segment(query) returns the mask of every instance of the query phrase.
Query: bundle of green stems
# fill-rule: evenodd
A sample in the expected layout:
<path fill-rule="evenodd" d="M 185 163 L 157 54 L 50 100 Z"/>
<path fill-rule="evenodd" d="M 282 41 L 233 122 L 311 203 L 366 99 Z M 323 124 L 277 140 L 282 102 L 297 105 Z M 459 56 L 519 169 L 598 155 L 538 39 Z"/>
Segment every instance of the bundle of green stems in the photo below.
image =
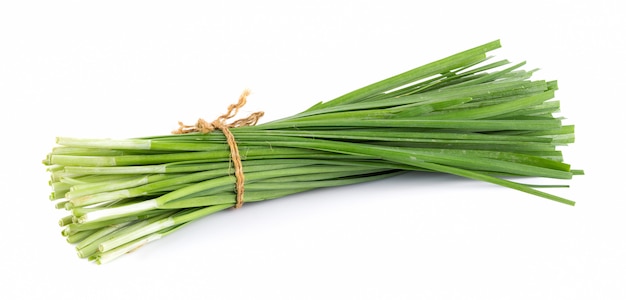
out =
<path fill-rule="evenodd" d="M 245 177 L 243 199 L 245 203 L 268 200 L 315 189 L 374 181 L 409 172 L 440 172 L 491 183 L 569 205 L 575 202 L 541 190 L 548 187 L 568 187 L 562 184 L 540 186 L 521 183 L 515 179 L 528 177 L 567 180 L 584 172 L 570 168 L 557 148 L 574 142 L 574 126 L 562 124 L 562 118 L 557 115 L 560 101 L 554 100 L 557 82 L 531 79 L 535 70 L 523 71 L 524 63 L 512 64 L 506 60 L 494 60 L 486 54 L 501 46 L 497 40 L 447 57 L 364 87 L 327 102 L 321 102 L 298 114 L 253 126 L 229 128 L 236 141 Z M 57 145 L 44 160 L 51 174 L 52 198 L 57 208 L 67 210 L 68 214 L 60 220 L 63 235 L 75 246 L 80 257 L 104 263 L 173 232 L 192 221 L 235 206 L 238 193 L 230 148 L 222 131 L 216 130 L 208 133 L 200 132 L 126 139 L 56 138 Z"/>

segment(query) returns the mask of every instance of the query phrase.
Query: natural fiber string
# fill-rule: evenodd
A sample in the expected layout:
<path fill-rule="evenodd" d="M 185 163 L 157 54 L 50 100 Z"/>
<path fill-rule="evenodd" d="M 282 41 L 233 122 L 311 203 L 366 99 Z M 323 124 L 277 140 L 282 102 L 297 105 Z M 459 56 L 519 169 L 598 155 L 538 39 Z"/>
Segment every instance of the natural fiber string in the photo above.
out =
<path fill-rule="evenodd" d="M 200 117 L 195 125 L 185 125 L 181 122 L 178 122 L 180 127 L 171 133 L 176 134 L 181 134 L 197 132 L 204 133 L 208 133 L 217 129 L 223 132 L 230 149 L 231 157 L 235 169 L 236 185 L 236 201 L 235 208 L 239 208 L 243 205 L 244 185 L 244 176 L 242 163 L 236 141 L 229 128 L 233 128 L 247 126 L 252 126 L 256 125 L 258 121 L 264 114 L 262 111 L 253 113 L 247 117 L 234 121 L 226 125 L 226 121 L 234 117 L 245 104 L 250 93 L 249 90 L 244 90 L 236 104 L 232 104 L 228 107 L 228 111 L 210 123 Z"/>

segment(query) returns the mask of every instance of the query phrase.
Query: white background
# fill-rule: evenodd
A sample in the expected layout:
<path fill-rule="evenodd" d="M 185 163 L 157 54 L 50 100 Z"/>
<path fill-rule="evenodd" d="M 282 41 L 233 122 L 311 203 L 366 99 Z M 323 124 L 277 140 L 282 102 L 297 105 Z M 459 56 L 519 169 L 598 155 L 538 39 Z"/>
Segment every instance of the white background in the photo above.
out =
<path fill-rule="evenodd" d="M 0 5 L 0 120 L 2 129 L 0 182 L 2 189 L 0 268 L 0 299 L 6 299 L 436 299 L 626 299 L 626 206 L 623 194 L 623 128 L 625 27 L 624 9 L 615 1 L 305 1 L 252 1 L 3 1 Z M 577 142 L 564 150 L 566 160 L 588 173 L 571 181 L 571 189 L 552 191 L 578 201 L 574 208 L 499 187 L 443 175 L 410 175 L 367 184 L 317 191 L 252 205 L 213 215 L 102 267 L 77 258 L 71 246 L 65 242 L 56 223 L 62 215 L 47 199 L 49 190 L 42 160 L 54 144 L 55 136 L 94 137 L 130 137 L 169 133 L 179 120 L 190 122 L 219 115 L 246 87 L 254 91 L 243 113 L 265 110 L 265 121 L 289 115 L 362 86 L 494 39 L 501 39 L 503 48 L 494 52 L 496 57 L 528 62 L 528 68 L 541 67 L 536 79 L 559 79 L 563 115 L 577 127 Z"/>

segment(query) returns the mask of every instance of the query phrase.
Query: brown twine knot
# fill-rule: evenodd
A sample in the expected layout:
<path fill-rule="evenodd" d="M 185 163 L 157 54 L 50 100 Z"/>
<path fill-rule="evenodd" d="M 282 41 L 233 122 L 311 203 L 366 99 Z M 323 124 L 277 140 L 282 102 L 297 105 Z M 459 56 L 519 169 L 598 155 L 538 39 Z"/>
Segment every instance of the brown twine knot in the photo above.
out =
<path fill-rule="evenodd" d="M 200 117 L 195 125 L 186 125 L 179 121 L 178 123 L 180 127 L 171 133 L 176 134 L 182 134 L 199 132 L 200 133 L 208 133 L 217 129 L 220 130 L 239 127 L 256 125 L 258 121 L 264 114 L 262 111 L 253 113 L 247 117 L 234 121 L 230 124 L 226 124 L 226 121 L 234 117 L 242 107 L 246 104 L 250 91 L 246 89 L 241 95 L 237 103 L 229 105 L 227 113 L 223 114 L 210 123 Z"/>
<path fill-rule="evenodd" d="M 229 105 L 227 113 L 220 116 L 210 123 L 200 117 L 195 125 L 186 125 L 179 121 L 178 123 L 180 127 L 171 133 L 176 134 L 182 134 L 198 132 L 203 133 L 208 133 L 217 129 L 221 131 L 225 136 L 230 149 L 231 157 L 235 169 L 236 185 L 236 201 L 235 208 L 239 208 L 243 205 L 244 185 L 244 176 L 242 163 L 237 144 L 234 137 L 228 128 L 233 128 L 245 126 L 252 126 L 256 125 L 258 121 L 265 113 L 261 111 L 250 114 L 248 117 L 237 120 L 227 124 L 226 121 L 234 117 L 245 104 L 250 93 L 247 89 L 241 94 L 237 103 Z"/>

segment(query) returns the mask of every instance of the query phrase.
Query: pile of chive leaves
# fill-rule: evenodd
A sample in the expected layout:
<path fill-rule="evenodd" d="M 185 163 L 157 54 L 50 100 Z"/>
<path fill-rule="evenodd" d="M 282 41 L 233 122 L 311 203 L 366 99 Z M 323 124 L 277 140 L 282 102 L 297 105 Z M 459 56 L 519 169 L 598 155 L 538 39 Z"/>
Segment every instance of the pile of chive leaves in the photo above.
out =
<path fill-rule="evenodd" d="M 319 103 L 296 115 L 257 125 L 230 129 L 236 140 L 242 160 L 245 177 L 244 202 L 263 201 L 314 189 L 359 183 L 386 178 L 407 172 L 440 172 L 496 184 L 569 205 L 574 205 L 573 201 L 539 190 L 543 187 L 568 187 L 564 185 L 539 186 L 519 183 L 513 179 L 528 177 L 566 180 L 584 172 L 570 168 L 557 148 L 574 142 L 574 125 L 562 125 L 562 118 L 554 115 L 559 111 L 559 101 L 554 100 L 557 81 L 531 80 L 534 70 L 523 71 L 524 63 L 512 64 L 506 60 L 493 61 L 486 53 L 501 47 L 497 40 L 447 57 L 353 91 L 330 101 Z M 51 177 L 52 197 L 57 209 L 64 209 L 69 213 L 59 221 L 67 241 L 75 245 L 79 257 L 104 263 L 173 232 L 192 221 L 234 206 L 236 197 L 234 176 L 229 148 L 221 131 L 217 130 L 209 133 L 192 133 L 117 140 L 57 137 L 57 144 L 44 160 Z"/>

